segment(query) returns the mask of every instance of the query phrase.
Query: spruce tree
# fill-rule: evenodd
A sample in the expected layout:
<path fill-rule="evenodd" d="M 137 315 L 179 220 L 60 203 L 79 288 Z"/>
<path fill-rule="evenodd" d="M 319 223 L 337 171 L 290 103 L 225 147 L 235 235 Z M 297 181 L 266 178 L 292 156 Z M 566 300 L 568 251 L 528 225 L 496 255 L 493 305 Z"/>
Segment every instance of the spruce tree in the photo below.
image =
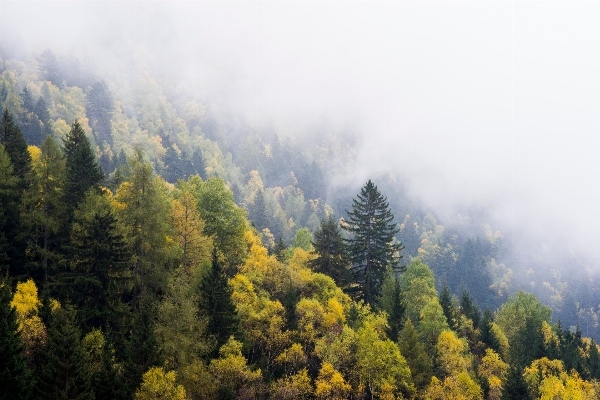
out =
<path fill-rule="evenodd" d="M 248 205 L 249 219 L 254 222 L 255 225 L 258 230 L 261 231 L 266 228 L 270 227 L 270 218 L 268 214 L 264 196 L 264 192 L 259 189 L 254 198 L 254 202 Z"/>
<path fill-rule="evenodd" d="M 397 225 L 393 222 L 394 217 L 390 210 L 388 201 L 378 190 L 376 186 L 369 180 L 357 195 L 357 199 L 353 199 L 352 211 L 347 211 L 348 219 L 344 229 L 353 235 L 347 241 L 350 258 L 352 265 L 351 269 L 356 286 L 355 291 L 356 297 L 364 299 L 367 304 L 375 305 L 380 295 L 382 286 L 388 269 L 395 269 L 401 257 L 400 252 L 403 248 L 400 243 L 394 243 L 395 235 L 399 231 Z"/>
<path fill-rule="evenodd" d="M 201 283 L 201 292 L 202 294 L 200 307 L 209 317 L 208 332 L 215 337 L 217 344 L 217 349 L 227 342 L 230 336 L 236 334 L 238 330 L 239 320 L 236 309 L 231 297 L 232 291 L 228 283 L 228 279 L 217 257 L 216 251 L 213 251 L 211 269 Z"/>
<path fill-rule="evenodd" d="M 455 330 L 457 321 L 456 314 L 456 309 L 454 304 L 453 299 L 448 286 L 447 283 L 445 283 L 439 297 L 440 304 L 447 320 L 448 325 Z"/>
<path fill-rule="evenodd" d="M 50 326 L 48 330 L 47 349 L 38 387 L 39 391 L 38 398 L 43 399 L 63 399 L 94 400 L 94 394 L 91 381 L 91 372 L 86 355 L 81 344 L 81 333 L 75 321 L 75 310 L 69 304 L 56 310 L 52 313 Z"/>
<path fill-rule="evenodd" d="M 420 339 L 418 332 L 409 318 L 398 335 L 398 343 L 401 353 L 405 359 L 410 369 L 413 381 L 418 390 L 424 390 L 430 382 L 433 370 L 433 365 L 432 360 L 426 351 L 425 346 Z"/>
<path fill-rule="evenodd" d="M 8 155 L 4 149 L 4 145 L 0 144 L 0 275 L 8 275 L 9 270 L 10 254 L 8 239 L 12 233 L 7 225 L 7 219 L 11 217 L 11 212 L 17 211 L 14 202 L 14 195 L 17 179 L 13 174 L 13 168 Z"/>
<path fill-rule="evenodd" d="M 474 329 L 478 329 L 481 316 L 479 309 L 470 296 L 468 290 L 464 289 L 461 297 L 460 304 L 460 310 L 463 315 L 468 318 L 472 320 Z"/>
<path fill-rule="evenodd" d="M 84 198 L 87 191 L 92 188 L 99 190 L 100 185 L 104 178 L 104 174 L 97 162 L 96 157 L 92 150 L 90 142 L 80 124 L 76 120 L 72 125 L 64 143 L 64 152 L 66 160 L 66 178 L 64 192 L 65 196 L 64 200 L 66 205 L 66 221 L 69 225 L 67 231 L 73 218 L 73 214 L 77 206 Z"/>
<path fill-rule="evenodd" d="M 120 309 L 119 286 L 122 288 L 130 279 L 128 262 L 130 257 L 125 240 L 119 230 L 116 217 L 108 194 L 98 195 L 94 190 L 90 190 L 83 201 L 76 210 L 71 232 L 71 271 L 64 276 L 65 283 L 69 283 L 69 298 L 74 302 L 78 309 L 81 322 L 88 329 L 109 326 L 115 328 L 116 312 Z"/>
<path fill-rule="evenodd" d="M 13 170 L 12 174 L 16 179 L 15 183 L 11 190 L 3 196 L 3 205 L 5 217 L 4 230 L 6 238 L 10 240 L 7 250 L 7 255 L 10 259 L 11 273 L 12 277 L 22 277 L 26 275 L 25 265 L 25 258 L 26 242 L 22 233 L 20 207 L 25 190 L 29 187 L 31 179 L 31 157 L 27 148 L 27 144 L 21 131 L 15 123 L 7 109 L 5 109 L 0 124 L 0 144 L 2 144 L 10 161 Z"/>
<path fill-rule="evenodd" d="M 29 399 L 34 385 L 34 379 L 27 367 L 27 362 L 24 353 L 25 349 L 18 331 L 18 326 L 16 310 L 10 305 L 12 296 L 8 282 L 0 282 L 0 399 Z"/>
<path fill-rule="evenodd" d="M 349 283 L 350 279 L 349 262 L 347 250 L 338 224 L 331 215 L 321 221 L 320 227 L 315 231 L 313 245 L 317 257 L 309 263 L 315 272 L 323 273 L 333 278 L 337 285 L 343 288 Z"/>

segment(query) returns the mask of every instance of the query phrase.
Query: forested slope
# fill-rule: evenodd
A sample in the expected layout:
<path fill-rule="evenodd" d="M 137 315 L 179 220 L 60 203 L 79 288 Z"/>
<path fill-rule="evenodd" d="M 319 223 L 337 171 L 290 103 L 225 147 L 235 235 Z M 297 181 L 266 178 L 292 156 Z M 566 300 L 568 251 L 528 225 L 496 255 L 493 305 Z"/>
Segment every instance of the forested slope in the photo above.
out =
<path fill-rule="evenodd" d="M 2 398 L 155 398 L 161 389 L 174 398 L 446 398 L 536 398 L 552 394 L 592 397 L 599 393 L 600 359 L 595 342 L 581 336 L 598 337 L 596 280 L 593 270 L 560 248 L 550 258 L 546 252 L 514 246 L 479 213 L 467 208 L 465 215 L 436 215 L 405 194 L 402 180 L 391 173 L 371 178 L 376 182 L 343 184 L 338 179 L 352 173 L 355 164 L 352 134 L 318 125 L 306 141 L 275 125 L 256 126 L 220 105 L 172 93 L 147 71 L 137 74 L 126 88 L 109 76 L 97 76 L 73 60 L 61 60 L 48 50 L 33 60 L 0 59 L 0 105 L 3 111 L 0 135 L 0 265 L 4 278 L 1 300 L 2 382 L 10 382 Z M 380 195 L 374 241 L 382 240 L 380 251 L 364 257 L 356 238 L 363 234 L 368 192 Z M 580 267 L 564 282 L 557 263 Z M 518 289 L 534 290 L 538 298 Z"/>

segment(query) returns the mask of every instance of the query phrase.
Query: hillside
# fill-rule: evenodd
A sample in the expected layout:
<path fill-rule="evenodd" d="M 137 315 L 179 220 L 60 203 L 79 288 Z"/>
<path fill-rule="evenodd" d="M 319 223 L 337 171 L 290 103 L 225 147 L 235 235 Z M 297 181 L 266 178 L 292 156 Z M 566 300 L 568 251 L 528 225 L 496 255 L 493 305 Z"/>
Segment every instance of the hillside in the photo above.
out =
<path fill-rule="evenodd" d="M 124 86 L 118 79 L 85 69 L 76 59 L 63 59 L 48 51 L 23 61 L 4 56 L 0 61 L 0 105 L 3 111 L 0 162 L 2 206 L 0 264 L 7 278 L 3 286 L 2 311 L 18 325 L 26 362 L 13 367 L 26 396 L 53 398 L 59 389 L 51 383 L 64 367 L 63 347 L 73 349 L 69 362 L 76 366 L 72 387 L 90 398 L 151 398 L 158 381 L 173 389 L 172 398 L 456 398 L 499 398 L 501 392 L 517 398 L 537 398 L 554 390 L 577 391 L 586 397 L 598 392 L 600 365 L 596 341 L 600 336 L 598 324 L 598 285 L 593 265 L 561 248 L 553 248 L 498 230 L 485 210 L 470 206 L 455 214 L 431 210 L 406 193 L 401 170 L 370 177 L 388 201 L 395 229 L 393 243 L 402 244 L 400 265 L 408 268 L 397 278 L 391 267 L 387 270 L 373 299 L 357 295 L 355 275 L 344 280 L 317 265 L 325 255 L 316 244 L 328 218 L 343 228 L 363 183 L 341 180 L 357 170 L 353 133 L 322 122 L 305 135 L 295 135 L 297 126 L 251 122 L 221 104 L 176 93 L 145 69 Z M 15 327 L 5 326 L 2 335 L 14 337 Z M 341 229 L 340 238 L 353 239 L 352 231 Z M 539 377 L 535 372 L 539 367 L 550 371 Z"/>

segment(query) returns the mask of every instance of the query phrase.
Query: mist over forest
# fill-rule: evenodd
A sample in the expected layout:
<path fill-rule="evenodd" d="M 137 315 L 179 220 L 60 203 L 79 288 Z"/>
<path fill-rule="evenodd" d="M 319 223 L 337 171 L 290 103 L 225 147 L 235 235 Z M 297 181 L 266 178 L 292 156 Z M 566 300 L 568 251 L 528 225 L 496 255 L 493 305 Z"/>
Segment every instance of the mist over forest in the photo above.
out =
<path fill-rule="evenodd" d="M 91 185 L 105 188 L 98 201 L 87 195 L 60 201 L 68 225 L 56 227 L 54 242 L 40 232 L 42 219 L 24 199 L 19 212 L 18 237 L 7 234 L 7 260 L 23 259 L 5 270 L 15 292 L 27 278 L 47 297 L 46 302 L 73 303 L 75 318 L 85 338 L 96 331 L 116 350 L 130 351 L 135 335 L 108 331 L 126 320 L 133 326 L 156 309 L 157 358 L 146 366 L 127 359 L 115 361 L 112 370 L 135 368 L 135 382 L 123 383 L 122 398 L 131 398 L 149 366 L 160 365 L 177 373 L 188 394 L 207 376 L 223 378 L 211 362 L 244 355 L 249 366 L 244 379 L 252 395 L 226 385 L 191 398 L 242 398 L 281 397 L 289 387 L 301 386 L 303 370 L 316 391 L 327 361 L 343 374 L 356 398 L 377 392 L 384 399 L 385 385 L 364 387 L 361 379 L 332 360 L 318 344 L 336 328 L 307 339 L 302 320 L 310 307 L 302 301 L 339 301 L 343 325 L 362 333 L 367 325 L 395 342 L 409 315 L 418 320 L 420 313 L 407 304 L 395 328 L 393 298 L 409 295 L 410 277 L 425 276 L 448 321 L 444 327 L 454 330 L 482 366 L 486 346 L 478 322 L 487 308 L 504 330 L 507 305 L 525 292 L 535 294 L 539 315 L 561 340 L 563 334 L 600 340 L 600 224 L 598 173 L 600 82 L 595 75 L 600 67 L 599 3 L 509 3 L 183 2 L 168 3 L 26 2 L 1 1 L 0 6 L 0 106 L 22 131 L 37 174 L 52 148 L 45 135 L 65 154 L 76 130 L 87 138 L 104 179 Z M 344 241 L 353 240 L 348 225 L 354 200 L 370 179 L 389 203 L 396 231 L 392 243 L 403 245 L 399 266 L 408 268 L 394 295 L 394 273 L 381 278 L 377 302 L 353 293 L 353 282 L 315 267 L 316 245 L 329 217 L 339 225 Z M 86 320 L 90 300 L 64 282 L 75 282 L 83 244 L 74 242 L 93 208 L 110 210 L 127 245 L 128 272 L 110 273 L 129 282 L 110 293 L 122 308 Z M 137 253 L 132 200 L 125 195 L 143 169 L 152 175 L 164 218 L 166 243 L 156 244 L 155 254 Z M 242 327 L 224 333 L 213 329 L 204 285 L 219 260 L 229 286 Z M 199 325 L 189 336 L 202 338 L 187 361 L 174 348 L 166 316 L 185 292 L 202 299 L 194 315 Z M 186 245 L 174 244 L 177 204 L 185 204 L 186 192 L 197 202 L 205 241 L 193 268 L 186 264 Z M 235 296 L 247 289 L 245 278 L 270 305 L 271 319 L 281 318 L 279 349 L 270 338 L 252 337 L 247 299 Z M 535 360 L 554 355 L 588 381 L 597 380 L 590 341 L 580 345 L 586 361 L 577 362 L 551 352 L 547 333 L 539 354 L 515 354 L 495 348 L 509 365 L 521 370 Z M 393 395 L 409 397 L 435 392 L 431 367 L 420 382 L 410 361 L 411 383 L 397 377 Z M 45 373 L 39 344 L 27 345 L 29 367 Z M 413 321 L 429 355 L 436 354 L 435 339 L 425 340 L 425 324 Z M 302 362 L 290 361 L 296 341 L 303 345 Z M 231 196 L 230 211 L 211 209 L 211 201 L 226 203 Z M 448 295 L 457 314 L 448 313 L 441 293 Z M 153 271 L 136 275 L 146 256 Z M 481 384 L 486 398 L 495 398 L 490 382 Z M 322 273 L 331 278 L 331 285 L 314 277 Z M 486 375 L 473 369 L 476 383 Z M 52 319 L 40 312 L 50 330 Z M 281 355 L 270 358 L 271 345 Z M 67 166 L 64 188 L 70 187 Z"/>

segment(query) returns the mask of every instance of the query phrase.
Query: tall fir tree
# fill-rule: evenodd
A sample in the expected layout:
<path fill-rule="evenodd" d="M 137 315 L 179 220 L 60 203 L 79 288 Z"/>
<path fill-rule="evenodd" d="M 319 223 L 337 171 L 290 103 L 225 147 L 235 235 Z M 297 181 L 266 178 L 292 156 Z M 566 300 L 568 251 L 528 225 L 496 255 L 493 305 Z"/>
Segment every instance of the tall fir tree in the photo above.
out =
<path fill-rule="evenodd" d="M 268 213 L 265 201 L 264 194 L 264 190 L 258 190 L 254 198 L 254 202 L 248 205 L 249 219 L 254 222 L 255 225 L 258 230 L 261 231 L 266 228 L 270 228 L 270 217 Z"/>
<path fill-rule="evenodd" d="M 36 281 L 47 280 L 49 275 L 51 265 L 56 265 L 60 257 L 58 234 L 64 217 L 63 192 L 65 165 L 63 156 L 59 148 L 51 136 L 47 136 L 41 146 L 41 155 L 33 163 L 34 172 L 31 185 L 26 192 L 22 204 L 22 223 L 27 239 L 28 270 L 30 274 Z"/>
<path fill-rule="evenodd" d="M 440 304 L 447 320 L 448 325 L 454 330 L 457 326 L 457 321 L 456 308 L 449 288 L 446 282 L 439 296 Z"/>
<path fill-rule="evenodd" d="M 83 201 L 86 192 L 90 189 L 100 190 L 100 185 L 104 178 L 104 174 L 99 165 L 95 155 L 92 150 L 90 142 L 78 121 L 74 121 L 69 132 L 64 142 L 64 152 L 66 160 L 66 175 L 64 193 L 64 200 L 66 207 L 66 214 L 67 232 L 70 228 L 70 223 L 72 222 L 74 212 L 80 202 Z"/>
<path fill-rule="evenodd" d="M 350 281 L 350 275 L 348 254 L 339 225 L 335 219 L 331 215 L 321 221 L 320 227 L 315 231 L 313 245 L 317 257 L 309 262 L 309 264 L 315 272 L 323 273 L 333 278 L 337 285 L 343 289 Z"/>
<path fill-rule="evenodd" d="M 216 350 L 228 341 L 230 336 L 237 333 L 239 324 L 239 318 L 231 297 L 232 291 L 228 283 L 228 279 L 222 268 L 221 263 L 218 259 L 216 250 L 213 250 L 212 262 L 210 271 L 203 280 L 201 286 L 201 300 L 200 309 L 204 311 L 208 316 L 209 320 L 208 327 L 208 332 L 215 337 L 217 344 Z"/>
<path fill-rule="evenodd" d="M 497 353 L 501 353 L 500 348 L 500 344 L 499 340 L 493 331 L 493 321 L 491 313 L 487 307 L 484 312 L 483 320 L 481 322 L 479 332 L 479 340 L 483 343 L 488 347 L 493 350 Z"/>
<path fill-rule="evenodd" d="M 33 376 L 27 368 L 27 362 L 25 356 L 25 349 L 18 331 L 19 326 L 16 311 L 11 305 L 12 297 L 8 281 L 0 282 L 0 399 L 30 399 L 35 381 Z"/>
<path fill-rule="evenodd" d="M 5 217 L 4 230 L 6 238 L 10 240 L 7 250 L 7 255 L 10 260 L 10 272 L 13 277 L 23 277 L 28 273 L 25 269 L 25 259 L 26 241 L 22 233 L 20 209 L 24 193 L 30 185 L 31 180 L 32 160 L 24 137 L 21 131 L 16 124 L 6 108 L 0 123 L 0 142 L 4 147 L 13 168 L 13 175 L 16 179 L 15 184 L 12 190 L 4 196 L 3 204 Z"/>
<path fill-rule="evenodd" d="M 52 314 L 48 331 L 47 348 L 38 387 L 38 399 L 63 399 L 94 400 L 94 394 L 91 381 L 91 372 L 86 355 L 81 344 L 81 334 L 75 322 L 75 310 L 69 305 L 56 309 Z"/>
<path fill-rule="evenodd" d="M 472 320 L 474 329 L 478 328 L 481 317 L 480 310 L 474 302 L 469 293 L 466 289 L 464 289 L 460 301 L 460 311 L 463 315 Z"/>
<path fill-rule="evenodd" d="M 13 169 L 11 161 L 2 144 L 0 144 L 0 275 L 7 276 L 9 273 L 10 253 L 8 240 L 11 233 L 7 228 L 7 218 L 11 218 L 11 212 L 15 212 L 14 197 L 14 193 L 17 182 L 17 178 L 13 174 Z"/>
<path fill-rule="evenodd" d="M 94 328 L 104 328 L 119 329 L 118 323 L 118 315 L 122 309 L 120 295 L 131 279 L 129 271 L 130 255 L 116 217 L 112 201 L 112 194 L 108 193 L 97 194 L 94 190 L 90 190 L 83 201 L 76 210 L 71 232 L 71 270 L 63 275 L 64 286 L 68 287 L 68 297 L 77 305 L 79 318 L 86 330 Z"/>
<path fill-rule="evenodd" d="M 381 292 L 381 288 L 389 267 L 395 270 L 401 257 L 400 252 L 403 248 L 401 243 L 394 243 L 395 235 L 399 230 L 397 224 L 393 223 L 394 218 L 386 198 L 380 193 L 370 179 L 362 188 L 356 199 L 353 198 L 352 211 L 347 211 L 348 219 L 343 228 L 353 235 L 347 242 L 352 265 L 351 269 L 356 287 L 355 293 L 356 297 L 364 299 L 367 304 L 376 305 Z"/>

